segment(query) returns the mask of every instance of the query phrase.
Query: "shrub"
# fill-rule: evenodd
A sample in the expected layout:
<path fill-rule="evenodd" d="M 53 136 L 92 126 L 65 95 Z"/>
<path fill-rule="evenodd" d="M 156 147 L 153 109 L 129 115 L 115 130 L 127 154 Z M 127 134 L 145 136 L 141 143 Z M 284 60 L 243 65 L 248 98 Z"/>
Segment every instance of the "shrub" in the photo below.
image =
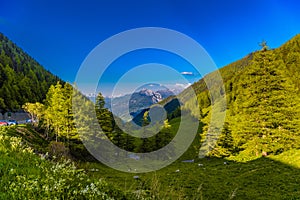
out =
<path fill-rule="evenodd" d="M 125 194 L 119 190 L 109 185 L 103 179 L 94 180 L 90 179 L 81 169 L 77 169 L 71 161 L 64 160 L 56 163 L 39 157 L 38 155 L 34 154 L 31 148 L 24 146 L 20 138 L 8 136 L 6 133 L 6 129 L 0 127 L 0 174 L 1 178 L 0 187 L 0 199 L 116 199 L 126 199 Z M 55 142 L 54 147 L 65 152 L 64 148 Z"/>

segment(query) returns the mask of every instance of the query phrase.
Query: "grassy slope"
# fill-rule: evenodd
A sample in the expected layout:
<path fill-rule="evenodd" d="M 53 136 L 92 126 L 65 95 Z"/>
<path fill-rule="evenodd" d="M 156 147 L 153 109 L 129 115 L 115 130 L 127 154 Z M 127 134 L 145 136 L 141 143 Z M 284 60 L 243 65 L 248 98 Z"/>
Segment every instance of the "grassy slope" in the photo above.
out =
<path fill-rule="evenodd" d="M 255 160 L 244 163 L 240 163 L 221 159 L 206 159 L 198 160 L 194 163 L 190 163 L 176 162 L 169 166 L 154 173 L 139 174 L 140 178 L 139 180 L 132 179 L 135 174 L 126 173 L 122 173 L 106 167 L 100 164 L 85 164 L 84 167 L 100 169 L 96 172 L 90 172 L 92 177 L 105 177 L 106 181 L 113 184 L 126 191 L 136 190 L 141 189 L 146 190 L 149 194 L 157 196 L 160 199 L 253 199 L 300 199 L 300 191 L 299 187 L 300 181 L 300 164 L 299 160 L 293 161 L 300 152 L 300 151 L 290 151 L 288 156 L 276 156 L 268 158 L 263 157 Z M 199 162 L 204 166 L 198 166 Z M 175 172 L 178 168 L 181 172 Z M 226 166 L 223 162 L 227 162 Z"/>
<path fill-rule="evenodd" d="M 89 176 L 97 178 L 105 178 L 106 181 L 115 185 L 119 188 L 125 191 L 138 191 L 158 199 L 300 199 L 300 191 L 299 187 L 300 181 L 300 150 L 292 150 L 276 156 L 262 157 L 258 157 L 254 160 L 246 162 L 238 162 L 228 159 L 215 159 L 217 158 L 195 160 L 195 163 L 183 163 L 182 160 L 193 158 L 194 150 L 192 146 L 179 160 L 167 167 L 155 172 L 143 174 L 137 174 L 141 177 L 138 181 L 133 178 L 136 174 L 128 173 L 122 173 L 98 163 L 83 163 L 78 165 L 82 168 L 91 169 L 99 169 L 97 170 L 89 170 Z M 177 118 L 170 122 L 175 129 L 179 122 Z M 179 168 L 180 172 L 176 172 Z M 202 164 L 202 166 L 197 165 Z"/>
<path fill-rule="evenodd" d="M 24 142 L 29 144 L 30 138 L 32 141 L 42 139 L 38 136 L 34 135 L 35 131 L 29 130 L 24 126 L 22 127 L 0 127 L 0 199 L 108 199 L 112 197 L 119 199 L 125 198 L 125 194 L 111 185 L 100 179 L 91 179 L 81 170 L 75 168 L 74 164 L 66 161 L 55 163 L 44 159 L 33 153 L 33 149 L 25 146 Z M 22 141 L 20 135 L 24 136 Z M 39 142 L 34 145 L 39 145 Z"/>
<path fill-rule="evenodd" d="M 57 168 L 55 164 L 42 160 L 37 156 L 33 154 L 27 154 L 23 152 L 23 148 L 7 151 L 8 148 L 1 143 L 1 157 L 0 162 L 1 186 L 0 199 L 12 198 L 12 194 L 17 194 L 20 196 L 14 196 L 15 199 L 27 197 L 28 198 L 42 198 L 49 199 L 55 195 L 70 195 L 74 191 L 81 191 L 80 187 L 77 183 L 89 185 L 94 180 L 104 179 L 98 187 L 103 191 L 105 195 L 114 196 L 118 199 L 125 198 L 124 193 L 135 193 L 134 198 L 150 197 L 153 199 L 300 199 L 300 191 L 299 187 L 300 181 L 300 150 L 295 150 L 289 151 L 277 156 L 263 157 L 247 162 L 237 162 L 229 160 L 219 159 L 206 159 L 196 160 L 195 163 L 184 163 L 180 161 L 189 158 L 193 151 L 191 147 L 182 158 L 167 167 L 155 172 L 143 174 L 122 173 L 107 167 L 99 163 L 77 163 L 77 167 L 85 169 L 89 176 L 81 175 L 86 181 L 76 178 L 76 174 L 80 174 L 79 170 L 75 172 L 72 166 L 59 167 L 61 172 L 53 172 Z M 22 134 L 13 130 L 27 130 L 22 132 L 24 141 L 31 139 L 31 141 L 37 141 L 41 139 L 34 131 L 24 127 L 17 127 L 14 129 L 10 129 L 7 135 Z M 42 189 L 43 185 L 47 188 L 57 182 L 62 181 L 61 189 L 54 192 L 48 193 Z M 179 121 L 176 119 L 171 122 L 175 128 Z M 21 189 L 24 182 L 26 188 L 31 188 L 29 191 Z M 137 180 L 132 177 L 138 174 L 141 178 Z M 44 143 L 40 141 L 40 148 L 43 148 Z M 38 188 L 33 185 L 37 183 L 41 184 Z M 122 192 L 113 188 L 120 188 Z M 14 192 L 13 188 L 19 189 Z M 226 166 L 223 162 L 227 162 Z M 179 168 L 180 172 L 176 172 Z M 33 196 L 37 194 L 41 196 Z"/>

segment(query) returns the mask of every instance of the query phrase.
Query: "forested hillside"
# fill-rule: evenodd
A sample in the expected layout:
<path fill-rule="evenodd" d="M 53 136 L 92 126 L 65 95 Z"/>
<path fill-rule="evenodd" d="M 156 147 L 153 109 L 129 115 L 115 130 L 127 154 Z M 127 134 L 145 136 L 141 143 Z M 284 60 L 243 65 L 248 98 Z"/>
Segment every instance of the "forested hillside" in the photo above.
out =
<path fill-rule="evenodd" d="M 167 112 L 167 118 L 153 123 L 150 112 L 151 108 L 154 117 L 161 111 L 154 105 L 144 110 L 133 120 L 143 127 L 139 129 L 132 122 L 124 123 L 105 107 L 105 98 L 99 92 L 94 103 L 74 88 L 71 84 L 63 82 L 45 70 L 36 62 L 1 34 L 1 54 L 0 95 L 1 111 L 14 110 L 22 108 L 29 113 L 32 119 L 32 124 L 0 127 L 0 151 L 3 155 L 0 160 L 0 173 L 3 178 L 0 189 L 0 199 L 53 199 L 57 198 L 74 199 L 205 199 L 222 199 L 226 198 L 249 199 L 299 199 L 299 169 L 300 131 L 300 34 L 279 48 L 271 50 L 264 43 L 261 49 L 219 70 L 224 80 L 216 82 L 217 71 L 206 76 L 176 97 L 172 96 L 160 102 Z M 131 174 L 118 172 L 97 162 L 80 140 L 91 141 L 92 148 L 105 152 L 112 151 L 99 143 L 108 140 L 121 148 L 134 153 L 127 156 L 129 161 L 143 162 L 141 157 L 135 157 L 135 153 L 153 152 L 171 143 L 169 150 L 165 155 L 155 158 L 157 162 L 174 156 L 176 142 L 170 142 L 176 135 L 182 121 L 182 117 L 188 117 L 195 121 L 200 121 L 195 139 L 188 150 L 173 164 L 152 174 L 144 173 L 135 176 Z M 214 106 L 215 112 L 226 113 L 225 121 L 221 134 L 216 137 L 214 126 L 210 126 Z M 208 159 L 199 159 L 199 150 L 202 144 L 208 144 Z M 199 108 L 191 96 L 192 88 L 195 92 L 198 100 Z M 194 131 L 187 124 L 183 132 L 189 134 Z M 159 130 L 158 133 L 150 137 L 140 137 Z M 63 161 L 65 159 L 72 159 L 75 164 Z M 213 100 L 211 97 L 211 92 L 217 94 Z M 211 143 L 206 141 L 207 137 L 212 137 Z M 219 103 L 226 99 L 227 105 Z M 208 92 L 207 81 L 211 86 Z M 90 113 L 95 113 L 94 119 Z M 235 161 L 250 161 L 245 163 Z M 96 129 L 100 125 L 102 130 Z M 103 176 L 107 182 L 102 180 Z"/>
<path fill-rule="evenodd" d="M 278 154 L 288 149 L 300 147 L 300 40 L 300 35 L 298 35 L 282 46 L 276 49 L 269 49 L 263 42 L 262 49 L 248 55 L 242 59 L 220 69 L 223 80 L 225 91 L 222 91 L 221 83 L 218 82 L 214 84 L 212 91 L 220 93 L 227 101 L 227 108 L 219 108 L 219 112 L 226 112 L 226 121 L 216 146 L 210 153 L 210 155 L 221 157 L 233 155 L 243 155 L 248 157 L 272 154 Z M 193 88 L 196 92 L 201 113 L 200 119 L 205 125 L 202 132 L 200 134 L 202 143 L 208 133 L 208 126 L 210 122 L 211 111 L 212 105 L 218 106 L 211 97 L 204 81 L 213 81 L 217 72 L 213 72 L 194 84 L 180 95 L 183 97 L 188 96 L 189 90 Z M 188 106 L 190 110 L 198 109 L 195 107 Z"/>
<path fill-rule="evenodd" d="M 48 90 L 51 85 L 56 83 L 60 79 L 43 68 L 42 66 L 0 32 L 0 110 L 3 114 L 7 111 L 14 111 L 21 108 L 22 105 L 27 102 L 41 102 L 45 97 Z"/>
<path fill-rule="evenodd" d="M 226 113 L 225 125 L 215 147 L 210 152 L 209 156 L 223 157 L 240 155 L 255 156 L 281 153 L 287 150 L 300 147 L 300 92 L 300 36 L 298 35 L 279 48 L 270 50 L 264 43 L 262 49 L 252 53 L 237 61 L 219 70 L 224 82 L 214 82 L 217 72 L 213 72 L 197 82 L 179 95 L 177 99 L 185 99 L 185 104 L 180 106 L 185 110 L 190 110 L 192 115 L 197 108 L 189 98 L 189 90 L 194 89 L 199 103 L 201 127 L 197 143 L 199 147 L 204 141 L 209 131 L 211 112 L 212 105 L 218 107 L 219 112 Z M 24 109 L 39 119 L 39 126 L 50 140 L 62 141 L 78 137 L 73 120 L 72 101 L 72 85 L 61 82 L 57 82 L 58 78 L 45 70 L 41 66 L 1 34 L 1 83 L 0 102 L 2 111 L 18 109 L 24 104 Z M 104 106 L 104 99 L 100 93 L 95 105 L 99 122 L 103 130 L 116 145 L 128 150 L 138 152 L 147 152 L 160 148 L 174 136 L 178 119 L 174 119 L 180 116 L 179 103 L 174 104 L 171 97 L 161 102 L 168 111 L 168 119 L 165 123 L 165 127 L 158 136 L 146 139 L 135 139 L 122 131 L 115 123 L 111 114 Z M 227 105 L 219 106 L 217 99 L 212 99 L 205 82 L 214 83 L 211 91 L 220 94 L 221 98 L 226 98 Z M 141 124 L 148 125 L 147 109 L 140 117 Z M 28 102 L 41 102 L 45 104 L 28 104 Z M 93 103 L 85 99 L 85 103 L 89 104 Z M 168 128 L 170 121 L 176 124 L 170 123 L 172 129 Z M 124 126 L 130 126 L 129 122 Z M 194 148 L 194 152 L 198 150 Z"/>

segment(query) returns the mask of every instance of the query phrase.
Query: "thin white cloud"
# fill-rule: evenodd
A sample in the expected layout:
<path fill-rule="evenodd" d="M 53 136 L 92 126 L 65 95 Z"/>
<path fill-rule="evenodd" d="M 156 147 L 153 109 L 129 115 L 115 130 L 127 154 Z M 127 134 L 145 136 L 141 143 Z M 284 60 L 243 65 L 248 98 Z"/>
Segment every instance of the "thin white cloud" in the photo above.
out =
<path fill-rule="evenodd" d="M 179 88 L 177 87 L 185 89 L 186 88 L 190 86 L 192 84 L 190 83 L 184 84 L 180 83 L 177 83 L 176 82 L 175 87 Z"/>
<path fill-rule="evenodd" d="M 180 73 L 183 75 L 191 75 L 191 76 L 195 74 L 193 72 L 189 72 L 185 71 Z"/>

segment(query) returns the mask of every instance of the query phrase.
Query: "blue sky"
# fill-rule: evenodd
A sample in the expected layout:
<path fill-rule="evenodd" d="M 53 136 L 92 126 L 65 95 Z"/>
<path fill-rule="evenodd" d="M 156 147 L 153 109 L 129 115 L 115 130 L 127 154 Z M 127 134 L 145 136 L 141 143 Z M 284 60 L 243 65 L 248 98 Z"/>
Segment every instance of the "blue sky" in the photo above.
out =
<path fill-rule="evenodd" d="M 61 1 L 54 0 L 50 1 L 29 0 L 29 1 L 0 0 L 0 32 L 2 32 L 33 57 L 46 68 L 66 81 L 73 82 L 80 65 L 92 49 L 107 38 L 118 33 L 129 29 L 143 27 L 162 27 L 176 30 L 185 34 L 199 42 L 207 51 L 219 68 L 241 58 L 251 52 L 259 49 L 258 43 L 265 39 L 271 48 L 276 48 L 300 32 L 300 3 L 296 0 L 243 0 L 211 0 L 207 1 L 195 0 L 133 0 Z M 126 72 L 129 66 L 155 61 L 170 65 L 177 65 L 176 69 L 180 72 L 189 71 L 189 65 L 175 56 L 164 52 L 160 56 L 158 51 L 149 52 L 138 52 L 116 61 L 116 69 L 111 69 L 106 78 L 103 77 L 104 82 L 108 84 L 112 81 L 110 77 L 119 77 L 122 72 Z M 196 81 L 199 76 L 196 77 L 185 75 L 190 82 Z"/>

